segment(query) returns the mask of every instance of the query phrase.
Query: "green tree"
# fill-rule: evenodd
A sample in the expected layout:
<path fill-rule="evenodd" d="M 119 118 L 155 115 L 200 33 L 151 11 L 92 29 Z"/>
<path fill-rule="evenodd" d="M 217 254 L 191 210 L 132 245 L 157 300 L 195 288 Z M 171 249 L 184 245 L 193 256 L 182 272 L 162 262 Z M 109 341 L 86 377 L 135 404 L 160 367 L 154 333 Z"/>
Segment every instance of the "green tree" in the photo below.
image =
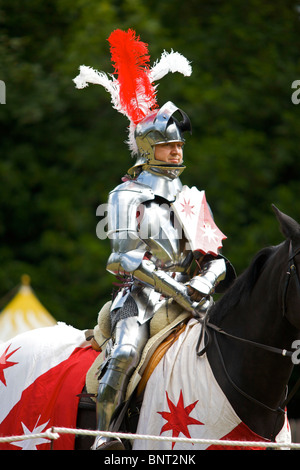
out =
<path fill-rule="evenodd" d="M 128 121 L 111 108 L 110 97 L 102 87 L 92 86 L 80 91 L 75 89 L 72 79 L 77 75 L 79 65 L 86 64 L 108 73 L 112 72 L 107 39 L 112 30 L 133 28 L 149 46 L 152 63 L 159 58 L 163 50 L 177 49 L 192 62 L 193 76 L 169 75 L 160 81 L 158 89 L 159 105 L 171 99 L 190 115 L 193 125 L 193 135 L 188 140 L 185 151 L 186 169 L 182 176 L 183 183 L 204 189 L 218 225 L 229 238 L 224 243 L 224 254 L 233 262 L 239 274 L 248 265 L 251 258 L 262 246 L 280 243 L 281 237 L 270 207 L 272 202 L 295 218 L 299 217 L 300 202 L 298 196 L 300 169 L 298 154 L 299 108 L 291 102 L 292 82 L 300 78 L 299 61 L 299 13 L 295 1 L 280 2 L 191 0 L 183 5 L 179 0 L 147 0 L 53 0 L 24 2 L 14 0 L 1 3 L 0 10 L 0 79 L 5 81 L 7 89 L 7 104 L 0 107 L 1 142 L 0 176 L 1 180 L 0 204 L 1 212 L 0 237 L 0 292 L 2 296 L 18 283 L 22 273 L 27 272 L 39 297 L 56 318 L 82 328 L 93 326 L 100 306 L 110 298 L 113 278 L 105 270 L 109 249 L 108 240 L 97 240 L 96 233 L 98 205 L 106 202 L 108 193 L 117 184 L 132 162 L 126 144 Z"/>

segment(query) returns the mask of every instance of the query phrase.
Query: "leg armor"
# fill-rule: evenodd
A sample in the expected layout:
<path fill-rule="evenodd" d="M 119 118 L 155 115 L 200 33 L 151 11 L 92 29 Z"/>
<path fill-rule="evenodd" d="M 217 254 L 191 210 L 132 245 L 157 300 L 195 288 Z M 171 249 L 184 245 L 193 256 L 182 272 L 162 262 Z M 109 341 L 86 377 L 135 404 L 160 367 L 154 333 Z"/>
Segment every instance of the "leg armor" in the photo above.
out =
<path fill-rule="evenodd" d="M 149 337 L 149 323 L 139 324 L 136 316 L 131 317 L 119 320 L 114 331 L 114 343 L 106 366 L 103 374 L 100 378 L 98 392 L 96 409 L 97 415 L 97 430 L 110 431 L 117 430 L 119 423 L 115 424 L 118 409 L 124 402 L 125 394 L 130 377 L 137 366 L 139 362 L 142 351 Z M 104 437 L 97 437 L 92 448 L 94 449 L 113 450 L 121 449 L 121 443 L 118 444 L 114 438 L 114 440 Z"/>

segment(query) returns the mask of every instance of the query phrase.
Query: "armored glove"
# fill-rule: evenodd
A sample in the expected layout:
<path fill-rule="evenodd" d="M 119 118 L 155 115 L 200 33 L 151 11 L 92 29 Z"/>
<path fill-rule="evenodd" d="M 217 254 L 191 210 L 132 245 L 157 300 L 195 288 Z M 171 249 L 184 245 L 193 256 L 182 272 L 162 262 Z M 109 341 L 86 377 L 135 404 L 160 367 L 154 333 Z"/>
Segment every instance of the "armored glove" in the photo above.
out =
<path fill-rule="evenodd" d="M 220 283 L 219 282 L 225 279 L 226 271 L 226 264 L 224 258 L 219 258 L 217 259 L 213 259 L 205 263 L 202 267 L 202 272 L 198 275 L 193 278 L 189 282 L 189 287 L 188 291 L 193 300 L 193 298 L 198 298 L 197 294 L 199 293 L 203 296 L 208 296 L 214 294 L 216 286 Z"/>

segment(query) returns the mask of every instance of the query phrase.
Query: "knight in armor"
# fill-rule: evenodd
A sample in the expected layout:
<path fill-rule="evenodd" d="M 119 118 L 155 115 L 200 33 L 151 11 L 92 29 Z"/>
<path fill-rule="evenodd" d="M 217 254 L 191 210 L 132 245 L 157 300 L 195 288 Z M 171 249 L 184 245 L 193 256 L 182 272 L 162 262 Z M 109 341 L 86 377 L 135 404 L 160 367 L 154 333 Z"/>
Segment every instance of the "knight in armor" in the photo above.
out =
<path fill-rule="evenodd" d="M 134 123 L 131 118 L 131 148 L 135 147 L 137 157 L 136 162 L 128 171 L 128 179 L 110 192 L 108 202 L 108 233 L 111 243 L 111 254 L 108 259 L 107 270 L 122 280 L 121 285 L 111 304 L 110 313 L 112 343 L 100 375 L 96 409 L 97 417 L 97 429 L 103 431 L 117 431 L 120 424 L 118 420 L 119 412 L 123 405 L 127 386 L 131 376 L 138 364 L 144 347 L 149 338 L 149 322 L 157 310 L 171 299 L 186 311 L 196 316 L 203 314 L 212 302 L 212 297 L 219 283 L 225 284 L 229 282 L 227 270 L 228 262 L 221 254 L 215 256 L 196 253 L 191 250 L 187 236 L 171 208 L 176 196 L 183 188 L 179 177 L 185 168 L 183 161 L 184 134 L 191 131 L 190 119 L 185 112 L 169 101 L 159 109 L 150 109 L 143 118 Z M 96 437 L 93 449 L 113 450 L 124 449 L 122 442 L 116 438 Z M 82 81 L 88 81 L 86 70 L 81 70 L 81 75 L 76 84 L 83 86 Z M 196 276 L 191 268 L 196 263 L 199 268 Z"/>

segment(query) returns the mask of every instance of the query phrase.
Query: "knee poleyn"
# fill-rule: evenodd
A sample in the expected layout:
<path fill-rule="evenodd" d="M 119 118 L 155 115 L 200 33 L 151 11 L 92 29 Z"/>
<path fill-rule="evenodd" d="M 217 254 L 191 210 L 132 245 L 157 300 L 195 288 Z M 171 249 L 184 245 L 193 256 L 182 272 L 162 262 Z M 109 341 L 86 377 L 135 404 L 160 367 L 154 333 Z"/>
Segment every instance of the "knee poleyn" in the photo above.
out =
<path fill-rule="evenodd" d="M 124 344 L 115 347 L 108 362 L 104 373 L 99 382 L 99 388 L 98 392 L 102 395 L 107 393 L 110 398 L 111 393 L 107 390 L 121 391 L 124 393 L 129 380 L 139 361 L 139 354 L 137 349 L 131 345 Z"/>
<path fill-rule="evenodd" d="M 119 344 L 121 345 L 116 345 L 113 349 L 112 353 L 111 362 L 115 364 L 119 368 L 120 368 L 124 371 L 133 369 L 137 366 L 140 359 L 140 353 L 138 349 L 134 345 L 128 344 Z"/>

